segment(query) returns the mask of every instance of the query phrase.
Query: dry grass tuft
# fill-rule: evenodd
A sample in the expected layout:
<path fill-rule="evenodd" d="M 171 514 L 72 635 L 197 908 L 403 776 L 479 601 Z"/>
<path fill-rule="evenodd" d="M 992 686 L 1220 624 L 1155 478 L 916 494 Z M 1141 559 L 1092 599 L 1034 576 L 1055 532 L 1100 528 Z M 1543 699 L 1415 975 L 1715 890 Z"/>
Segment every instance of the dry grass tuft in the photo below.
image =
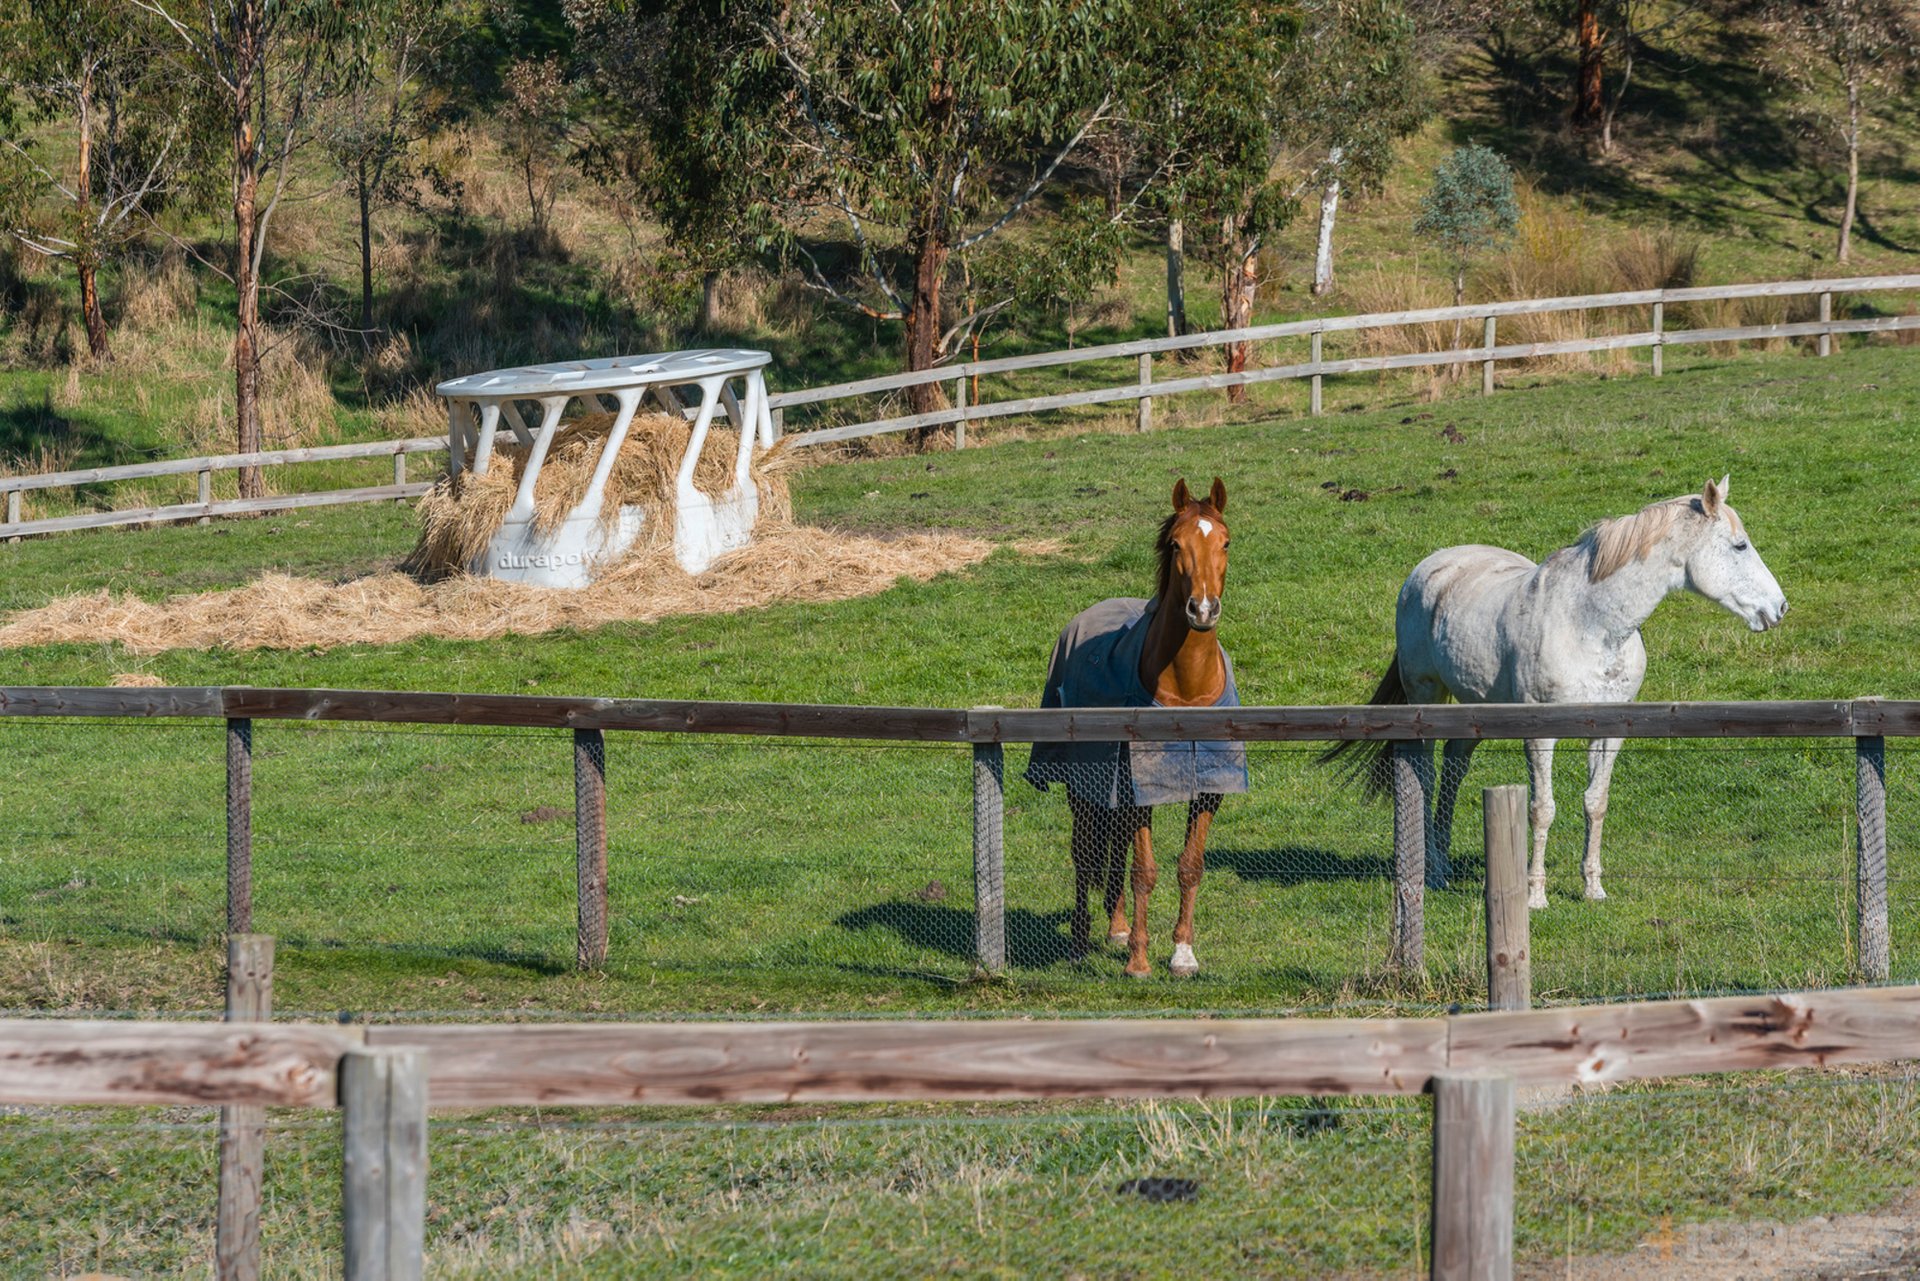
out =
<path fill-rule="evenodd" d="M 647 622 L 674 615 L 732 612 L 786 602 L 825 602 L 879 593 L 902 579 L 922 581 L 978 563 L 992 552 L 992 543 L 948 534 L 907 535 L 892 539 L 851 536 L 811 527 L 781 526 L 763 530 L 752 545 L 722 558 L 698 578 L 683 573 L 666 547 L 634 555 L 588 589 L 576 591 L 535 587 L 460 574 L 428 586 L 402 573 L 384 573 L 339 584 L 272 574 L 236 590 L 179 596 L 158 604 L 105 590 L 70 596 L 16 616 L 0 630 L 0 648 L 63 643 L 116 643 L 137 654 L 188 648 L 328 649 L 349 644 L 393 644 L 423 636 L 480 641 L 511 633 L 537 634 L 561 628 L 590 629 L 617 622 Z"/>
<path fill-rule="evenodd" d="M 159 255 L 149 258 L 134 256 L 124 262 L 118 274 L 118 298 L 114 309 L 122 329 L 148 334 L 159 332 L 174 326 L 195 310 L 197 287 L 183 250 L 170 244 Z"/>
<path fill-rule="evenodd" d="M 442 480 L 419 501 L 422 536 L 403 568 L 430 579 L 462 571 L 481 554 L 502 523 L 524 473 L 529 451 L 509 435 L 504 443 L 497 440 L 492 462 L 484 476 L 467 472 Z M 636 414 L 606 485 L 601 516 L 604 524 L 616 522 L 621 506 L 643 506 L 648 513 L 641 539 L 650 550 L 670 539 L 675 525 L 675 474 L 690 439 L 691 423 L 670 414 Z M 556 433 L 535 487 L 535 528 L 543 532 L 554 529 L 585 495 L 615 417 L 598 412 L 562 425 Z M 787 451 L 778 443 L 772 450 L 758 451 L 749 469 L 760 490 L 763 521 L 785 521 L 791 517 L 790 495 L 783 474 L 787 467 Z M 730 486 L 739 441 L 735 431 L 717 428 L 710 431 L 695 469 L 694 484 L 705 493 L 719 495 Z"/>

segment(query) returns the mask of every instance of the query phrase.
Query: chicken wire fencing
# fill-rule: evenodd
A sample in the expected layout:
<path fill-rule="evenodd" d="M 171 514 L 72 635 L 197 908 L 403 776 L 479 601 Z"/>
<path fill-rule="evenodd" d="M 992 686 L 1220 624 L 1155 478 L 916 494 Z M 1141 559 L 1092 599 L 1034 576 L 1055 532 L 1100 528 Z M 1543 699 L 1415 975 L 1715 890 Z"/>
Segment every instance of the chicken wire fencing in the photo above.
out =
<path fill-rule="evenodd" d="M 1412 975 L 1388 967 L 1394 908 L 1392 805 L 1370 801 L 1308 744 L 1248 744 L 1249 792 L 1224 796 L 1213 816 L 1193 906 L 1194 978 L 1170 976 L 1188 806 L 1163 804 L 1151 813 L 1158 881 L 1149 901 L 1148 981 L 1127 982 L 1107 895 L 1133 879 L 1130 815 L 1098 811 L 1086 950 L 1075 948 L 1073 822 L 1063 789 L 1026 783 L 1027 745 L 1007 744 L 1002 769 L 1000 898 L 1004 967 L 985 980 L 975 891 L 975 763 L 965 745 L 643 733 L 606 735 L 607 960 L 590 976 L 575 974 L 579 900 L 573 748 L 566 731 L 258 721 L 252 727 L 252 928 L 277 938 L 283 1012 L 761 1013 L 1041 1008 L 1068 1011 L 1198 1008 L 1272 1012 L 1347 1007 L 1439 1008 L 1485 1001 L 1481 788 L 1528 780 L 1518 743 L 1483 745 L 1461 787 L 1449 879 L 1424 893 L 1425 969 Z M 1802 988 L 1857 978 L 1855 749 L 1852 740 L 1630 740 L 1614 774 L 1603 842 L 1604 902 L 1582 898 L 1584 750 L 1565 743 L 1554 767 L 1558 812 L 1547 852 L 1548 907 L 1530 914 L 1536 1002 Z M 227 894 L 226 731 L 219 721 L 0 718 L 0 1008 L 186 1011 L 220 1005 Z M 1919 869 L 1920 759 L 1906 740 L 1889 741 L 1886 764 L 1891 979 L 1920 979 Z"/>
<path fill-rule="evenodd" d="M 688 1109 L 577 1109 L 434 1115 L 429 1127 L 426 1232 L 428 1269 L 436 1276 L 915 1275 L 1424 1275 L 1430 1217 L 1432 1102 L 1414 1098 Z M 1528 1276 L 1721 1275 L 1721 1265 L 1759 1272 L 1771 1261 L 1822 1275 L 1905 1275 L 1920 1262 L 1912 1237 L 1871 1216 L 1904 1197 L 1920 1144 L 1920 1083 L 1903 1071 L 1735 1076 L 1577 1091 L 1522 1091 L 1515 1129 L 1515 1255 Z M 16 1194 L 0 1202 L 0 1243 L 20 1274 L 172 1275 L 204 1268 L 214 1237 L 218 1123 L 211 1109 L 33 1108 L 0 1113 L 0 1173 Z M 268 1114 L 260 1234 L 264 1274 L 305 1276 L 338 1272 L 341 1140 L 338 1114 L 276 1110 Z"/>

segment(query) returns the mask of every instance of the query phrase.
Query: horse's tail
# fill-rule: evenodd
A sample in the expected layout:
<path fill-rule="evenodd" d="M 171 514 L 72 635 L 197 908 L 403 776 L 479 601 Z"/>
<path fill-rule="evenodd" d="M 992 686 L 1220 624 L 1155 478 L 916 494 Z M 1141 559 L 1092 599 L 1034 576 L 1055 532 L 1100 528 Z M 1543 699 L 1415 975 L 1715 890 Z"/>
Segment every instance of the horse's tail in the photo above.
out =
<path fill-rule="evenodd" d="M 1318 755 L 1319 763 L 1341 765 L 1344 783 L 1362 782 L 1367 800 L 1378 799 L 1391 791 L 1391 742 L 1387 740 L 1371 741 L 1350 739 L 1342 741 Z M 1369 705 L 1405 705 L 1408 699 L 1402 682 L 1397 649 L 1378 686 L 1369 700 Z"/>

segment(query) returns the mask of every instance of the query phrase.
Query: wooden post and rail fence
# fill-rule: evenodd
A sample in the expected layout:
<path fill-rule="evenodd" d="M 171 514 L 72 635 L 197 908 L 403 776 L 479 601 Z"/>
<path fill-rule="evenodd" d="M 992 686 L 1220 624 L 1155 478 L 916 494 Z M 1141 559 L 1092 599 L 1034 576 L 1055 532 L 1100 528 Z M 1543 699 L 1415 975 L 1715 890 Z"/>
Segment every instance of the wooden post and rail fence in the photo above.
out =
<path fill-rule="evenodd" d="M 1596 738 L 1735 739 L 1818 738 L 1852 740 L 1856 763 L 1855 957 L 1860 980 L 1885 981 L 1891 966 L 1887 887 L 1886 738 L 1920 736 L 1920 702 L 1876 699 L 1771 702 L 1087 709 L 906 708 L 325 689 L 0 687 L 0 717 L 209 718 L 226 722 L 228 931 L 240 935 L 253 929 L 252 751 L 256 722 L 277 720 L 544 728 L 571 731 L 576 805 L 577 964 L 585 970 L 605 964 L 608 954 L 607 734 L 621 732 L 950 743 L 972 750 L 972 843 L 976 962 L 989 973 L 1006 968 L 1005 743 L 1076 741 L 1390 742 L 1393 746 L 1393 909 L 1388 964 L 1414 972 L 1424 967 L 1424 896 L 1428 887 L 1445 884 L 1447 869 L 1430 866 L 1423 801 L 1413 759 L 1446 739 Z M 1523 861 L 1529 844 L 1524 787 L 1488 789 L 1485 811 L 1486 881 L 1490 987 L 1503 1008 L 1525 1008 L 1529 970 Z"/>
<path fill-rule="evenodd" d="M 18 1105 L 214 1105 L 255 1118 L 267 1107 L 341 1109 L 343 1146 L 343 1251 L 347 1281 L 419 1277 L 424 1251 L 427 1108 L 843 1103 L 1432 1094 L 1431 1276 L 1449 1279 L 1503 1279 L 1512 1271 L 1516 1086 L 1596 1086 L 1697 1074 L 1883 1063 L 1920 1058 L 1920 987 L 1907 986 L 1465 1014 L 1434 1018 L 999 1020 L 417 1025 L 0 1020 L 0 1103 Z M 241 1277 L 258 1247 L 258 1164 L 254 1181 L 221 1176 L 219 1276 Z"/>
<path fill-rule="evenodd" d="M 951 407 L 924 413 L 876 417 L 786 433 L 791 449 L 827 445 L 881 434 L 951 426 L 957 447 L 965 447 L 970 422 L 1133 401 L 1136 429 L 1151 430 L 1155 399 L 1300 378 L 1310 382 L 1310 413 L 1322 413 L 1325 378 L 1402 369 L 1480 365 L 1482 394 L 1492 394 L 1497 364 L 1573 354 L 1648 348 L 1651 374 L 1662 375 L 1665 346 L 1813 338 L 1820 356 L 1829 355 L 1836 335 L 1887 333 L 1920 329 L 1920 314 L 1833 318 L 1833 296 L 1920 290 L 1920 274 L 1764 282 L 1483 303 L 1385 313 L 1336 316 L 950 364 L 940 368 L 773 393 L 768 406 L 784 432 L 789 410 L 895 395 L 917 385 L 952 383 Z M 408 456 L 446 452 L 444 435 L 281 450 L 239 453 L 0 477 L 0 539 L 111 526 L 197 520 L 343 504 L 403 500 L 425 493 L 432 481 L 408 481 Z M 365 460 L 391 457 L 391 483 L 240 499 L 213 499 L 213 477 L 237 469 Z M 25 519 L 21 500 L 28 493 L 190 475 L 198 479 L 193 502 Z M 1716 300 L 1816 297 L 1818 320 L 1680 330 L 1667 328 L 1668 306 Z M 1451 322 L 1481 324 L 1480 346 L 1325 359 L 1324 337 Z M 1550 342 L 1497 343 L 1497 325 L 1503 317 L 1645 308 L 1647 329 Z M 1219 346 L 1300 339 L 1309 340 L 1306 362 L 1154 380 L 1154 359 Z M 982 379 L 1105 361 L 1135 361 L 1136 374 L 1124 382 L 1068 392 L 992 400 L 967 394 Z"/>

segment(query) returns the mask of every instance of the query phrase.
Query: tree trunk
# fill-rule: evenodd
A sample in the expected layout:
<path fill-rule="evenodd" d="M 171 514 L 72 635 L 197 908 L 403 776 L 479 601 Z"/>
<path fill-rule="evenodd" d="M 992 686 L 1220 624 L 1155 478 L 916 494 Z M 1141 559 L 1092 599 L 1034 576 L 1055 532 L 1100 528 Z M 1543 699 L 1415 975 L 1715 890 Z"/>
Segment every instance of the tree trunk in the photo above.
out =
<path fill-rule="evenodd" d="M 108 334 L 98 296 L 96 277 L 99 247 L 95 236 L 90 206 L 92 145 L 91 133 L 92 75 L 90 66 L 82 75 L 77 99 L 78 149 L 75 193 L 76 251 L 74 257 L 80 288 L 84 320 L 90 354 L 97 363 L 112 360 Z"/>
<path fill-rule="evenodd" d="M 1168 337 L 1183 336 L 1189 331 L 1185 307 L 1183 275 L 1184 269 L 1184 225 L 1180 218 L 1170 218 L 1167 225 L 1166 246 L 1166 286 Z"/>
<path fill-rule="evenodd" d="M 1343 156 L 1343 149 L 1336 146 L 1328 153 L 1332 174 L 1322 195 L 1314 280 L 1312 290 L 1313 296 L 1323 296 L 1332 290 L 1334 283 L 1333 252 L 1332 243 L 1340 189 L 1339 166 Z"/>
<path fill-rule="evenodd" d="M 1614 122 L 1631 81 L 1634 64 L 1634 39 L 1630 23 L 1631 9 L 1623 10 L 1623 18 L 1627 24 L 1622 27 L 1622 76 L 1616 91 L 1608 102 L 1601 124 L 1601 150 L 1603 155 L 1612 155 L 1614 143 Z"/>
<path fill-rule="evenodd" d="M 709 270 L 702 273 L 702 293 L 698 324 L 699 332 L 706 334 L 715 332 L 718 327 L 718 287 L 721 273 L 716 270 Z"/>
<path fill-rule="evenodd" d="M 1576 127 L 1587 128 L 1599 123 L 1604 111 L 1603 78 L 1603 46 L 1595 0 L 1579 0 L 1576 12 L 1577 65 L 1571 121 Z"/>
<path fill-rule="evenodd" d="M 1848 83 L 1848 121 L 1847 134 L 1848 168 L 1845 206 L 1840 225 L 1837 252 L 1837 263 L 1843 265 L 1849 264 L 1851 230 L 1857 214 L 1859 159 L 1860 113 L 1858 78 L 1850 75 Z"/>
<path fill-rule="evenodd" d="M 911 247 L 915 262 L 914 288 L 906 317 L 907 371 L 919 372 L 935 368 L 940 355 L 941 291 L 951 248 L 939 230 L 917 232 Z M 934 412 L 946 408 L 948 403 L 938 382 L 928 382 L 908 388 L 909 411 L 916 414 Z M 923 448 L 939 429 L 924 428 L 911 431 L 908 436 L 916 446 Z"/>
<path fill-rule="evenodd" d="M 357 179 L 361 264 L 361 303 L 360 326 L 369 342 L 373 326 L 372 315 L 373 294 L 370 237 L 370 193 L 366 162 L 363 156 L 359 161 Z"/>
<path fill-rule="evenodd" d="M 1225 253 L 1222 281 L 1222 328 L 1230 330 L 1249 327 L 1257 286 L 1257 243 L 1242 237 L 1239 218 L 1230 214 L 1223 223 L 1223 241 Z M 1249 364 L 1251 344 L 1243 341 L 1227 344 L 1228 373 L 1244 372 Z M 1243 403 L 1247 395 L 1245 384 L 1234 384 L 1227 388 L 1230 403 Z"/>
<path fill-rule="evenodd" d="M 265 89 L 255 81 L 261 62 L 262 0 L 239 0 L 233 11 L 233 125 L 234 135 L 232 208 L 235 232 L 235 282 L 237 294 L 237 324 L 233 354 L 236 395 L 237 453 L 259 452 L 262 446 L 260 407 L 259 283 L 256 262 L 258 163 L 258 138 L 255 132 L 255 95 Z M 265 496 L 262 470 L 256 466 L 238 470 L 239 493 L 244 499 Z"/>

